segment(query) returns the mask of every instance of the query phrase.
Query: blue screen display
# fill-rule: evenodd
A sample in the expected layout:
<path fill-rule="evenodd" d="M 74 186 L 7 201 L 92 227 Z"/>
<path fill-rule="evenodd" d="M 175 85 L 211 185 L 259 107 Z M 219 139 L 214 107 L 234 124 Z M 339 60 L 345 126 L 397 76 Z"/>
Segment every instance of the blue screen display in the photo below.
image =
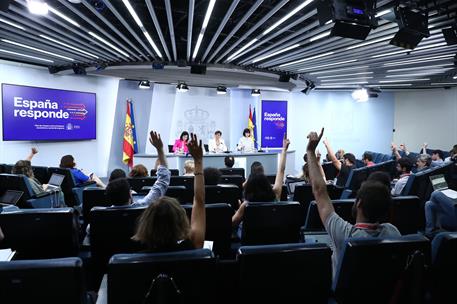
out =
<path fill-rule="evenodd" d="M 352 12 L 355 14 L 359 15 L 363 15 L 364 14 L 364 10 L 356 8 L 352 8 Z"/>

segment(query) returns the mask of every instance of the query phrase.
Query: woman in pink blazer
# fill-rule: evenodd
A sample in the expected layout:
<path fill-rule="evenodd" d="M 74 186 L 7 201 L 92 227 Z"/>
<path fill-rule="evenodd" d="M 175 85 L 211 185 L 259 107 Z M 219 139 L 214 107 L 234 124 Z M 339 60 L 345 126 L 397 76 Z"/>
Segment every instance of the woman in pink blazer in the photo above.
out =
<path fill-rule="evenodd" d="M 187 131 L 183 131 L 180 136 L 180 138 L 175 141 L 173 148 L 173 152 L 176 153 L 188 153 L 188 149 L 187 144 L 189 136 L 189 134 Z"/>

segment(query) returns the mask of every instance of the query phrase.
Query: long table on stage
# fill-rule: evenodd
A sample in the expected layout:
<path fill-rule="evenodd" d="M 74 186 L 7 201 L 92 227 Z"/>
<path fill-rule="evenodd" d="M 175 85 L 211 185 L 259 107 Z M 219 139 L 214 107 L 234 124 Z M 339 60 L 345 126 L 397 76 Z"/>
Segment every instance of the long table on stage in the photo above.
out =
<path fill-rule="evenodd" d="M 204 167 L 210 167 L 221 168 L 225 167 L 224 160 L 225 156 L 233 156 L 235 160 L 235 165 L 233 167 L 244 168 L 247 176 L 249 174 L 251 165 L 253 162 L 257 161 L 261 162 L 265 170 L 265 174 L 276 174 L 279 158 L 280 150 L 275 150 L 277 151 L 249 153 L 208 153 L 204 154 Z M 181 175 L 183 172 L 184 162 L 193 158 L 189 155 L 166 154 L 169 169 L 178 169 Z M 149 169 L 153 169 L 158 156 L 154 154 L 134 154 L 134 164 L 143 164 Z M 295 162 L 295 150 L 287 151 L 287 161 L 285 174 L 294 174 Z"/>

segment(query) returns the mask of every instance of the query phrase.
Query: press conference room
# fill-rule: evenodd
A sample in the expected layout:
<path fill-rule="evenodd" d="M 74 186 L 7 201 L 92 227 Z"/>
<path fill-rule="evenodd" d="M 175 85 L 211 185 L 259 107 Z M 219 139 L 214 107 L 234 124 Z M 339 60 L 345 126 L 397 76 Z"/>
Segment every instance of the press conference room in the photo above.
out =
<path fill-rule="evenodd" d="M 0 303 L 306 303 L 457 303 L 455 278 L 457 264 L 457 2 L 447 0 L 1 0 L 0 5 L 0 120 Z"/>

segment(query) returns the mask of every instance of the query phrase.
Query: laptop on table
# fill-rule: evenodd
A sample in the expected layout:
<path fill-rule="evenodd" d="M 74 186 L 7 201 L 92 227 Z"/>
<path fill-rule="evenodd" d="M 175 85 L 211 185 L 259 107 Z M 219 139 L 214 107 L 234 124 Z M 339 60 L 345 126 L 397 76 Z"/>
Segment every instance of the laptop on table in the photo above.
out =
<path fill-rule="evenodd" d="M 11 205 L 15 206 L 18 202 L 22 196 L 24 192 L 20 191 L 12 190 L 7 190 L 0 198 L 0 204 L 3 205 Z"/>
<path fill-rule="evenodd" d="M 429 176 L 433 189 L 436 191 L 440 191 L 455 202 L 456 204 L 457 202 L 457 191 L 455 191 L 451 189 L 450 190 L 443 174 L 438 174 L 440 175 Z"/>
<path fill-rule="evenodd" d="M 48 185 L 46 191 L 51 191 L 60 190 L 60 187 L 63 181 L 65 176 L 60 174 L 53 173 L 48 183 Z"/>

